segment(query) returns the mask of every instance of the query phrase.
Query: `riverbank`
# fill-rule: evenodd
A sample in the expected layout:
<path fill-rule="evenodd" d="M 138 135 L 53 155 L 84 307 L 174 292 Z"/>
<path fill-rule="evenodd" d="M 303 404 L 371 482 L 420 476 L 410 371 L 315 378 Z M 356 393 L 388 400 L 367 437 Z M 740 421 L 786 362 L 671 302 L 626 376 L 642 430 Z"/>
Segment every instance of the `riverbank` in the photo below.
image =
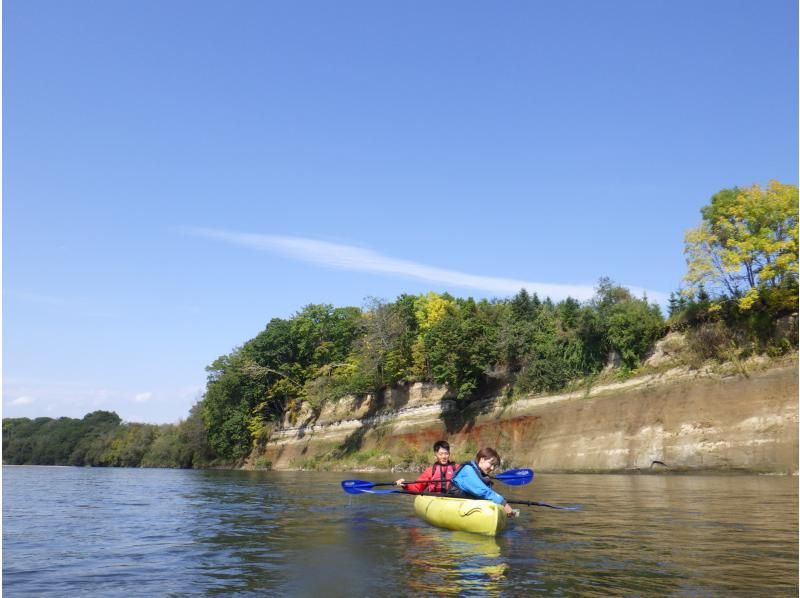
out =
<path fill-rule="evenodd" d="M 664 363 L 656 368 L 657 354 L 647 373 L 624 380 L 581 386 L 567 393 L 511 399 L 501 394 L 462 406 L 451 398 L 444 386 L 417 384 L 391 389 L 379 396 L 347 397 L 316 412 L 306 405 L 293 424 L 287 419 L 271 436 L 268 443 L 250 456 L 244 468 L 414 471 L 430 460 L 430 446 L 436 439 L 447 438 L 453 446 L 456 460 L 468 459 L 481 446 L 494 446 L 504 456 L 506 467 L 531 467 L 540 472 L 744 472 L 796 474 L 798 470 L 798 365 L 796 354 L 779 360 L 765 360 L 696 369 Z"/>

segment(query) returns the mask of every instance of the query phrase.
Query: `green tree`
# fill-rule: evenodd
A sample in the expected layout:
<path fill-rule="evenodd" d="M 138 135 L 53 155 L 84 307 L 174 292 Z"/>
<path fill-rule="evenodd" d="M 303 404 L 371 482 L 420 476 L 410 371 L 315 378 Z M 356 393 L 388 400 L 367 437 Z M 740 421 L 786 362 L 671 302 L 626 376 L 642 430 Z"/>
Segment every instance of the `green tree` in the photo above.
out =
<path fill-rule="evenodd" d="M 179 433 L 178 426 L 169 424 L 167 424 L 156 427 L 152 441 L 147 448 L 140 460 L 141 467 L 153 467 L 180 468 L 185 467 L 182 461 L 182 448 Z"/>
<path fill-rule="evenodd" d="M 610 347 L 618 352 L 623 366 L 630 369 L 638 367 L 641 359 L 663 334 L 664 322 L 658 306 L 653 304 L 648 304 L 646 299 L 639 300 L 633 299 L 616 304 L 608 313 L 607 326 L 607 333 Z"/>
<path fill-rule="evenodd" d="M 597 311 L 599 330 L 601 334 L 601 347 L 608 351 L 616 351 L 624 367 L 631 369 L 638 367 L 641 359 L 656 340 L 662 336 L 664 328 L 664 321 L 658 306 L 647 302 L 646 298 L 639 299 L 634 297 L 629 290 L 616 284 L 608 278 L 601 278 L 591 303 Z"/>
<path fill-rule="evenodd" d="M 88 414 L 81 420 L 82 432 L 81 437 L 69 457 L 69 465 L 108 465 L 104 457 L 109 449 L 116 430 L 121 425 L 121 420 L 116 413 L 100 410 Z"/>
<path fill-rule="evenodd" d="M 409 380 L 414 378 L 414 355 L 415 345 L 420 333 L 419 324 L 416 317 L 416 297 L 412 295 L 401 294 L 391 306 L 391 310 L 398 321 L 398 334 L 395 338 L 391 348 L 385 356 L 385 375 L 387 384 L 393 384 L 403 380 Z"/>
<path fill-rule="evenodd" d="M 497 329 L 497 352 L 501 367 L 507 368 L 511 372 L 518 372 L 526 365 L 531 355 L 535 324 L 542 311 L 542 304 L 536 294 L 531 295 L 523 288 L 509 301 L 505 301 L 497 306 L 498 318 Z"/>
<path fill-rule="evenodd" d="M 404 375 L 404 368 L 389 356 L 397 350 L 401 337 L 406 330 L 406 324 L 400 312 L 393 304 L 374 298 L 369 298 L 365 303 L 362 319 L 363 334 L 355 342 L 355 356 L 359 369 L 363 371 L 365 377 L 371 378 L 373 387 L 378 388 L 394 383 Z"/>
<path fill-rule="evenodd" d="M 49 418 L 37 418 L 33 420 L 26 418 L 12 418 L 3 420 L 3 459 L 4 463 L 20 465 L 25 464 L 37 464 L 37 446 L 39 442 L 40 430 L 53 420 Z"/>
<path fill-rule="evenodd" d="M 216 369 L 208 384 L 202 403 L 203 418 L 208 432 L 208 444 L 215 453 L 224 459 L 235 460 L 244 457 L 249 450 L 251 437 L 248 427 L 252 407 L 244 395 L 245 385 L 242 381 L 242 374 L 232 367 L 221 371 Z M 219 367 L 220 359 L 214 362 Z"/>
<path fill-rule="evenodd" d="M 179 461 L 179 466 L 183 468 L 199 468 L 209 465 L 215 460 L 216 456 L 209 445 L 207 428 L 202 413 L 202 402 L 197 402 L 192 407 L 187 418 L 179 423 L 177 427 L 180 448 Z"/>
<path fill-rule="evenodd" d="M 157 435 L 157 426 L 149 424 L 135 423 L 126 423 L 116 428 L 111 441 L 107 448 L 101 455 L 99 464 L 111 466 L 128 467 L 141 467 L 143 457 L 150 449 Z"/>
<path fill-rule="evenodd" d="M 469 398 L 485 380 L 486 372 L 491 369 L 496 361 L 496 326 L 494 310 L 487 301 L 477 303 L 470 298 L 465 300 L 460 299 L 443 303 L 443 309 L 424 334 L 424 346 L 434 382 L 445 383 L 456 392 L 458 399 Z"/>
<path fill-rule="evenodd" d="M 541 306 L 541 302 L 535 292 L 532 297 L 524 287 L 511 299 L 510 305 L 514 319 L 526 321 L 533 321 L 536 317 Z"/>
<path fill-rule="evenodd" d="M 313 368 L 332 363 L 343 362 L 349 353 L 353 342 L 360 332 L 360 310 L 354 307 L 336 308 L 330 305 L 317 305 L 311 304 L 303 308 L 292 320 L 292 331 L 298 347 L 297 359 L 302 366 L 311 368 L 309 373 L 313 372 Z"/>

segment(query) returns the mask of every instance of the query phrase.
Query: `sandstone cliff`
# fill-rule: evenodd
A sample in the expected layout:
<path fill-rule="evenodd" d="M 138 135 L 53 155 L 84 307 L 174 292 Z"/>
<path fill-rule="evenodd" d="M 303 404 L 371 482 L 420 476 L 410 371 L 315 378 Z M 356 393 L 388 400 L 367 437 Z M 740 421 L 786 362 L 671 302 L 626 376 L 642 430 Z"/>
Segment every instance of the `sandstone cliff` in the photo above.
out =
<path fill-rule="evenodd" d="M 504 458 L 506 467 L 531 467 L 538 471 L 602 472 L 619 471 L 701 471 L 739 470 L 770 473 L 798 473 L 798 369 L 796 356 L 765 366 L 752 365 L 732 371 L 672 367 L 656 373 L 558 395 L 522 398 L 512 401 L 504 397 L 492 397 L 463 407 L 448 397 L 445 387 L 417 384 L 390 390 L 382 396 L 348 397 L 317 412 L 306 407 L 292 425 L 288 420 L 276 430 L 256 461 L 278 469 L 318 468 L 333 469 L 414 469 L 430 459 L 430 446 L 438 438 L 448 438 L 458 459 L 468 458 L 480 446 L 494 446 Z M 653 363 L 664 357 L 657 350 Z"/>

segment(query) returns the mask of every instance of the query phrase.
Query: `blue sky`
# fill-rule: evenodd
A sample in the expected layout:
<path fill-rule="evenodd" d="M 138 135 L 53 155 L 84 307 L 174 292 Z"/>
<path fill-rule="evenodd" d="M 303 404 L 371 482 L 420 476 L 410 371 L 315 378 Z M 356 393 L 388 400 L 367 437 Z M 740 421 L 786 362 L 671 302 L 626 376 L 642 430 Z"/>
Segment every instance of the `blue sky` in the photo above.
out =
<path fill-rule="evenodd" d="M 701 220 L 699 211 L 719 189 L 769 182 L 797 183 L 797 4 L 788 0 L 554 1 L 460 2 L 113 0 L 4 0 L 3 5 L 3 417 L 82 416 L 95 409 L 115 410 L 125 421 L 174 422 L 185 416 L 204 391 L 205 366 L 257 334 L 272 317 L 288 318 L 309 303 L 362 306 L 367 296 L 392 300 L 402 293 L 449 292 L 457 297 L 508 297 L 523 285 L 543 296 L 589 298 L 602 275 L 660 301 L 679 288 L 685 271 L 682 235 Z"/>

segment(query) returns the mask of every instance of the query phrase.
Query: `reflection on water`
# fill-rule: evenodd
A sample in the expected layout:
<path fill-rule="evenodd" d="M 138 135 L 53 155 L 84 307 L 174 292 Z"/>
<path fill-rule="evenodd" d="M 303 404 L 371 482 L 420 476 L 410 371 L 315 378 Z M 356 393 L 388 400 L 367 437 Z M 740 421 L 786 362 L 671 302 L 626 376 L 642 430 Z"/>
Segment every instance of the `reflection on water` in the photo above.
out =
<path fill-rule="evenodd" d="M 557 588 L 575 588 L 588 597 L 622 593 L 642 595 L 797 595 L 797 479 L 749 476 L 551 476 L 540 486 L 553 496 L 558 492 L 566 501 L 584 504 L 584 510 L 565 519 L 539 511 L 535 521 L 525 523 L 527 534 L 508 536 L 511 552 L 519 552 L 519 545 L 535 546 L 536 559 L 525 572 L 513 570 L 518 576 L 528 578 L 535 574 L 549 592 Z"/>
<path fill-rule="evenodd" d="M 238 595 L 341 596 L 529 596 L 611 596 L 796 596 L 798 592 L 798 491 L 796 478 L 757 476 L 682 476 L 540 475 L 528 486 L 504 488 L 507 498 L 582 505 L 581 512 L 565 512 L 527 506 L 498 538 L 434 528 L 414 517 L 411 497 L 400 495 L 347 495 L 337 483 L 353 474 L 90 469 L 86 468 L 3 467 L 3 590 L 10 596 Z"/>
<path fill-rule="evenodd" d="M 443 530 L 423 526 L 406 529 L 404 543 L 406 548 L 405 559 L 409 569 L 409 588 L 423 595 L 499 595 L 502 588 L 501 582 L 509 567 L 495 538 L 463 532 Z"/>

